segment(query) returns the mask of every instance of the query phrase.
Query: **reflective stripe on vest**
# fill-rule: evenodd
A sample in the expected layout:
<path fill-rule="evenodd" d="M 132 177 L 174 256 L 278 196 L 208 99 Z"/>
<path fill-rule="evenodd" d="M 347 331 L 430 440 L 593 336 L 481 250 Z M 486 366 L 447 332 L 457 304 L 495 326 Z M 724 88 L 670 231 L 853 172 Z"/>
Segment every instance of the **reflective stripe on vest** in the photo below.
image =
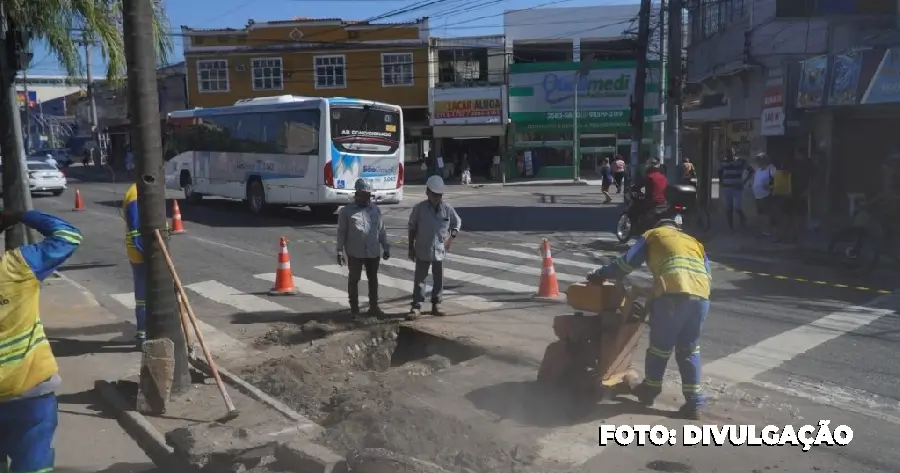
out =
<path fill-rule="evenodd" d="M 704 261 L 694 257 L 682 256 L 675 255 L 667 258 L 660 263 L 658 270 L 660 276 L 679 273 L 680 272 L 689 272 L 696 273 L 705 277 L 710 277 L 706 269 Z"/>
<path fill-rule="evenodd" d="M 29 329 L 13 336 L 11 339 L 0 342 L 0 370 L 4 370 L 11 369 L 24 360 L 37 348 L 45 344 L 49 345 L 41 322 L 38 319 L 33 326 Z"/>

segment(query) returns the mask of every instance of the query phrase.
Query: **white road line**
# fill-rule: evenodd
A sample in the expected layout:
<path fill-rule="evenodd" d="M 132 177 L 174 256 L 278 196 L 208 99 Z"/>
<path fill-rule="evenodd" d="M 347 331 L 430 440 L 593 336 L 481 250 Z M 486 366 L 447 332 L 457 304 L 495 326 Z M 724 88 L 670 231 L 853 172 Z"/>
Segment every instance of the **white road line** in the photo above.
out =
<path fill-rule="evenodd" d="M 191 284 L 184 287 L 206 298 L 222 304 L 230 306 L 243 312 L 294 312 L 293 310 L 271 301 L 254 295 L 244 293 L 221 283 L 217 281 L 212 280 Z"/>
<path fill-rule="evenodd" d="M 704 377 L 710 379 L 718 389 L 728 389 L 742 383 L 748 383 L 765 387 L 766 383 L 757 382 L 754 378 L 787 362 L 829 341 L 872 323 L 886 315 L 896 313 L 892 310 L 880 307 L 900 307 L 900 295 L 891 294 L 877 298 L 863 306 L 854 306 L 832 313 L 813 322 L 776 335 L 731 355 L 714 361 L 703 366 Z M 540 439 L 541 456 L 548 459 L 580 465 L 602 452 L 603 448 L 591 442 L 602 423 L 618 424 L 614 418 L 596 421 L 558 429 Z M 859 407 L 837 405 L 833 398 L 828 404 L 852 412 L 860 411 Z M 815 401 L 815 397 L 793 389 L 791 394 Z M 587 444 L 593 446 L 593 450 L 587 450 Z"/>
<path fill-rule="evenodd" d="M 259 352 L 247 344 L 236 339 L 209 324 L 202 321 L 198 315 L 197 324 L 203 334 L 204 340 L 212 353 L 217 357 L 231 359 L 244 359 Z M 130 310 L 134 310 L 135 306 L 134 299 L 134 293 L 110 294 L 109 296 Z"/>
<path fill-rule="evenodd" d="M 477 311 L 497 310 L 503 307 L 502 303 L 490 301 L 477 296 L 465 295 L 460 295 L 453 291 L 444 291 L 445 297 L 445 301 L 451 303 Z M 379 285 L 403 291 L 407 293 L 412 293 L 412 281 L 394 278 L 380 273 L 378 276 Z M 346 276 L 347 270 L 337 265 L 316 266 L 315 269 L 333 274 Z M 428 287 L 426 298 L 430 297 L 431 287 Z M 365 274 L 362 274 L 362 280 L 367 280 Z"/>
<path fill-rule="evenodd" d="M 542 256 L 538 253 L 530 254 L 516 251 L 497 248 L 469 248 L 470 251 L 489 253 L 515 258 L 529 260 L 540 260 Z M 591 269 L 595 269 L 600 266 L 599 264 L 553 257 L 554 264 Z"/>
<path fill-rule="evenodd" d="M 450 279 L 515 293 L 524 294 L 535 294 L 537 291 L 537 284 L 531 286 L 505 280 L 493 278 L 471 273 L 450 269 L 444 267 L 444 277 Z M 398 267 L 412 271 L 415 271 L 415 263 L 409 261 L 397 259 L 390 259 L 381 263 L 389 266 Z"/>
<path fill-rule="evenodd" d="M 305 279 L 294 276 L 293 281 L 298 292 L 307 295 L 333 303 L 345 308 L 349 308 L 348 295 L 346 292 Z M 274 282 L 276 277 L 274 273 L 266 273 L 254 275 L 255 278 L 275 283 Z"/>
<path fill-rule="evenodd" d="M 534 276 L 539 278 L 541 274 L 541 269 L 539 265 L 534 267 L 518 265 L 483 259 L 464 256 L 456 254 L 452 254 L 447 257 L 452 261 L 457 262 L 467 265 L 500 270 Z M 585 280 L 583 276 L 578 276 L 556 272 L 557 280 L 571 282 L 577 282 Z"/>

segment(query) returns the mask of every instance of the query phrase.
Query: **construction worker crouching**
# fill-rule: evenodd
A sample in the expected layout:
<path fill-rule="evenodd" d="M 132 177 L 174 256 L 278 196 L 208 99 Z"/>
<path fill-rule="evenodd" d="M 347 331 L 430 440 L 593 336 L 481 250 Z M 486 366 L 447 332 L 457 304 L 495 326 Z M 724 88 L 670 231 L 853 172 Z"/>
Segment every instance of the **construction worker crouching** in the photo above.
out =
<path fill-rule="evenodd" d="M 379 256 L 385 260 L 390 258 L 389 244 L 381 212 L 378 206 L 371 202 L 372 187 L 365 179 L 358 179 L 355 184 L 354 203 L 346 205 L 340 210 L 338 217 L 337 248 L 337 261 L 342 267 L 346 261 L 349 270 L 348 291 L 350 310 L 353 314 L 359 314 L 358 287 L 363 269 L 365 269 L 368 285 L 369 307 L 368 312 L 370 316 L 379 317 L 385 316 L 378 304 L 378 272 L 380 263 Z"/>
<path fill-rule="evenodd" d="M 408 256 L 415 264 L 413 297 L 412 306 L 407 318 L 414 319 L 420 315 L 421 305 L 424 301 L 426 285 L 425 281 L 430 269 L 433 277 L 433 286 L 431 295 L 432 315 L 439 316 L 446 315 L 440 310 L 441 297 L 443 290 L 443 261 L 461 227 L 461 220 L 454 208 L 443 200 L 445 189 L 444 181 L 440 176 L 434 175 L 426 180 L 426 193 L 427 199 L 415 205 L 410 211 L 408 240 L 409 244 Z"/>
<path fill-rule="evenodd" d="M 681 376 L 685 403 L 679 410 L 680 415 L 689 419 L 697 419 L 705 400 L 700 386 L 701 364 L 699 341 L 703 325 L 710 308 L 711 276 L 709 261 L 702 244 L 681 230 L 674 220 L 667 218 L 672 214 L 664 214 L 655 227 L 643 234 L 627 252 L 612 263 L 589 274 L 587 279 L 592 282 L 621 279 L 646 262 L 653 276 L 653 299 L 650 303 L 650 338 L 645 360 L 645 379 L 633 392 L 644 405 L 651 406 L 662 390 L 663 376 L 673 348 Z"/>
<path fill-rule="evenodd" d="M 71 256 L 83 241 L 80 231 L 62 219 L 36 211 L 30 211 L 20 214 L 0 211 L 0 232 L 20 222 L 42 233 L 44 241 L 4 252 L 0 264 L 0 390 L 0 473 L 50 472 L 54 466 L 54 452 L 52 444 L 58 421 L 55 391 L 61 383 L 57 365 L 38 313 L 40 284 Z"/>

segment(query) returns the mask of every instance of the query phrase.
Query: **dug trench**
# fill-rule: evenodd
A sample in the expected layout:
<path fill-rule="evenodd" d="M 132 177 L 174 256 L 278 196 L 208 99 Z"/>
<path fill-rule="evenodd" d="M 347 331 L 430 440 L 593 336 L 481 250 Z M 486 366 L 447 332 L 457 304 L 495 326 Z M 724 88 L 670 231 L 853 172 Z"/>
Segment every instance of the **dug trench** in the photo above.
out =
<path fill-rule="evenodd" d="M 408 326 L 381 324 L 344 332 L 334 332 L 298 345 L 297 341 L 309 327 L 282 326 L 266 335 L 259 341 L 269 352 L 280 351 L 280 356 L 242 369 L 245 379 L 324 427 L 324 433 L 314 441 L 341 455 L 360 448 L 383 448 L 437 464 L 450 471 L 464 473 L 515 473 L 561 471 L 570 466 L 542 459 L 538 440 L 550 429 L 586 420 L 571 412 L 571 403 L 557 392 L 536 384 L 536 367 L 499 360 L 462 343 L 426 334 Z"/>

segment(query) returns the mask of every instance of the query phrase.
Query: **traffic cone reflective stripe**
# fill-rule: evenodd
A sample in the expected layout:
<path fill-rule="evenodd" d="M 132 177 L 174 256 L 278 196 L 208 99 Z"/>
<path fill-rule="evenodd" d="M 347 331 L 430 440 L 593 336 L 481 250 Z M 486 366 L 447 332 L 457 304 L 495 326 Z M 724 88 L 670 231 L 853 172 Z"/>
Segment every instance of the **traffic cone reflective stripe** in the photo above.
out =
<path fill-rule="evenodd" d="M 172 219 L 172 223 L 170 233 L 173 234 L 179 234 L 187 232 L 184 228 L 181 214 L 179 206 L 177 200 L 173 201 Z"/>
<path fill-rule="evenodd" d="M 292 295 L 298 292 L 294 285 L 290 262 L 290 256 L 287 247 L 286 239 L 282 237 L 280 240 L 280 250 L 277 259 L 277 267 L 275 281 L 275 285 L 269 293 L 271 295 Z"/>
<path fill-rule="evenodd" d="M 75 199 L 73 211 L 81 211 L 85 210 L 84 207 L 82 197 L 79 190 L 77 188 L 75 191 Z"/>
<path fill-rule="evenodd" d="M 559 289 L 558 282 L 552 260 L 550 245 L 547 239 L 543 239 L 541 244 L 542 258 L 542 262 L 541 275 L 538 292 L 538 297 L 555 297 L 559 296 Z"/>

